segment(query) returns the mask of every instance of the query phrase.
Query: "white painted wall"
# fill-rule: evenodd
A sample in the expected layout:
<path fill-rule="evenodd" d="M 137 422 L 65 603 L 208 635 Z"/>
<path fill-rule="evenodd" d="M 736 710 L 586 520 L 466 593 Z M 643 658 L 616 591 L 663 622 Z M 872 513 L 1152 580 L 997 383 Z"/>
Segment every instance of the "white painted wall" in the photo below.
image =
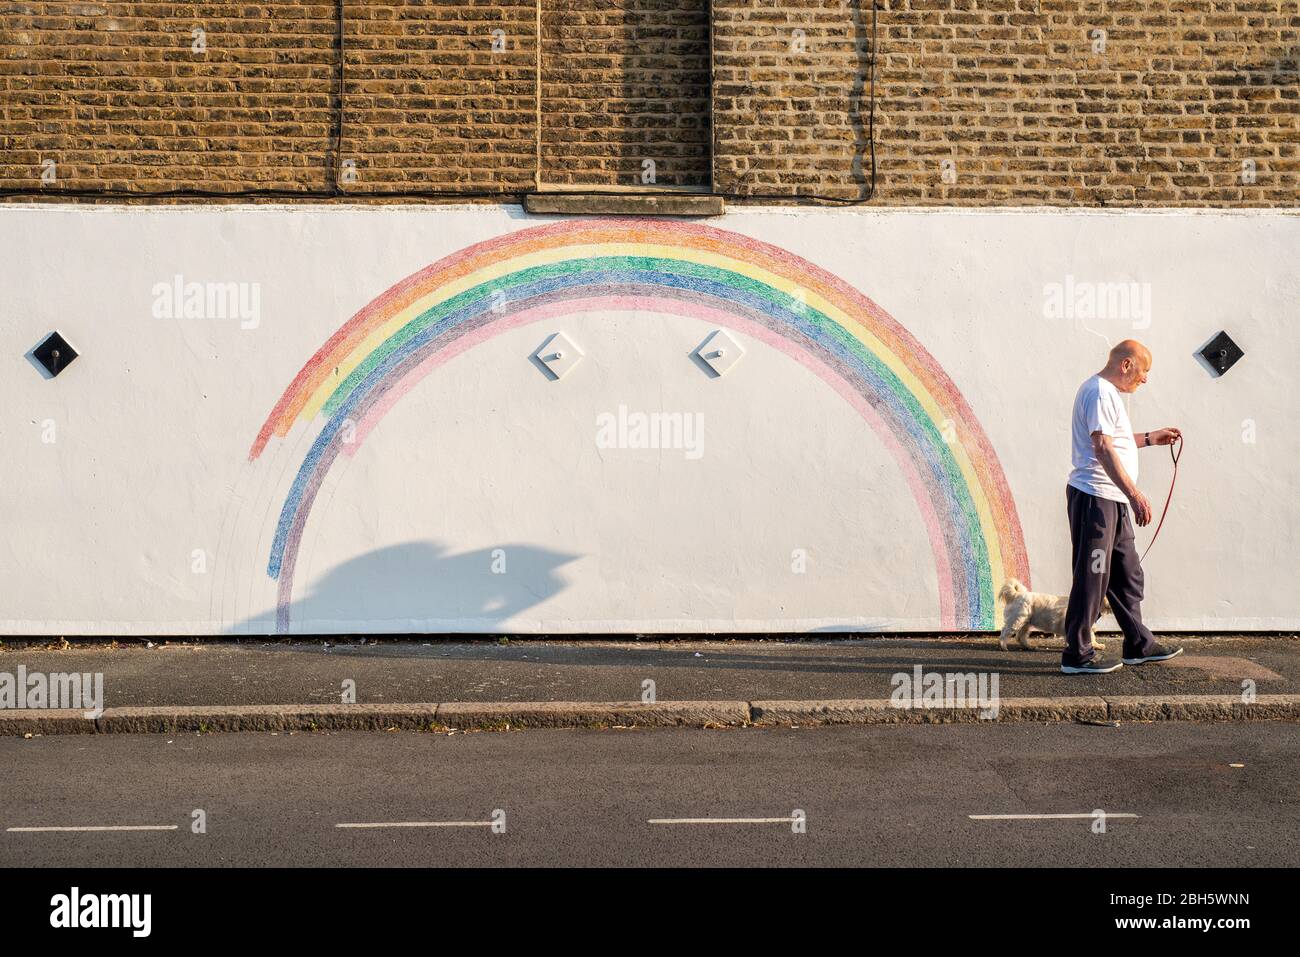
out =
<path fill-rule="evenodd" d="M 795 361 L 757 342 L 725 378 L 710 381 L 688 357 L 711 327 L 676 315 L 573 316 L 559 325 L 584 349 L 586 360 L 559 384 L 547 381 L 527 358 L 553 328 L 524 327 L 483 343 L 423 381 L 385 418 L 346 467 L 335 467 L 305 532 L 293 613 L 294 631 L 685 632 L 689 631 L 926 630 L 939 625 L 934 563 L 911 496 L 880 440 L 836 394 Z M 302 364 L 355 311 L 402 278 L 463 246 L 541 222 L 512 207 L 131 207 L 0 206 L 0 632 L 7 634 L 199 634 L 274 631 L 275 585 L 265 575 L 267 549 L 299 434 L 251 465 L 247 450 L 261 423 Z M 1300 402 L 1300 217 L 1292 213 L 862 210 L 738 210 L 711 224 L 777 244 L 848 280 L 914 333 L 960 387 L 996 448 L 1016 500 L 1038 589 L 1068 589 L 1068 532 L 1064 510 L 1070 404 L 1077 384 L 1102 365 L 1108 341 L 1141 337 L 1156 355 L 1149 384 L 1129 401 L 1135 429 L 1178 425 L 1188 437 L 1171 515 L 1147 564 L 1147 621 L 1156 629 L 1288 629 L 1300 627 L 1300 499 L 1296 498 Z M 704 454 L 596 448 L 595 417 L 618 408 L 704 413 Z M 261 284 L 260 321 L 155 318 L 153 288 L 175 277 Z M 1074 281 L 1149 283 L 1151 316 L 1078 322 L 1044 317 L 1045 288 Z M 82 354 L 58 379 L 45 380 L 25 354 L 57 328 Z M 1192 354 L 1223 327 L 1248 353 L 1223 379 L 1212 378 Z M 1165 450 L 1143 453 L 1141 485 L 1158 508 L 1171 475 Z M 791 573 L 791 551 L 808 550 L 807 573 Z M 491 574 L 492 551 L 505 549 L 507 574 Z"/>

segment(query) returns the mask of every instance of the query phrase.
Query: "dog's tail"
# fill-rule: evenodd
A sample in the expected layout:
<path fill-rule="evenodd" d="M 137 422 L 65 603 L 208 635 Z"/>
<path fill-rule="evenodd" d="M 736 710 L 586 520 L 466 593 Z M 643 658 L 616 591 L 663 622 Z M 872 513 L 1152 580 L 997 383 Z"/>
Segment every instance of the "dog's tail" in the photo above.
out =
<path fill-rule="evenodd" d="M 1018 596 L 1027 592 L 1026 588 L 1017 578 L 1009 578 L 1004 584 L 1001 589 L 998 596 L 1003 603 L 1008 603 Z"/>

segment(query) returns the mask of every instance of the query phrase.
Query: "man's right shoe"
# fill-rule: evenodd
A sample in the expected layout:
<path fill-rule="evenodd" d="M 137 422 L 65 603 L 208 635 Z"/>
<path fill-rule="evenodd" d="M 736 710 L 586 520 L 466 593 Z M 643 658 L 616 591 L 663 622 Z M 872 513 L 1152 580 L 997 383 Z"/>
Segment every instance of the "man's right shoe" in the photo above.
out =
<path fill-rule="evenodd" d="M 1070 665 L 1062 664 L 1061 672 L 1065 674 L 1102 674 L 1112 672 L 1123 667 L 1123 661 L 1111 663 L 1104 662 L 1094 658 L 1094 659 L 1079 665 Z"/>

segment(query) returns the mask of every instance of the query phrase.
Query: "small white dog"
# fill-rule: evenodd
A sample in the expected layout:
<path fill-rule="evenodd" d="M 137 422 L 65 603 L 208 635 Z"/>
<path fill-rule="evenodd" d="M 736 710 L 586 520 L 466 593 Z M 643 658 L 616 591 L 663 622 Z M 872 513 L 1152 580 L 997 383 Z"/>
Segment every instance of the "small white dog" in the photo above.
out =
<path fill-rule="evenodd" d="M 1004 614 L 1004 624 L 1000 638 L 1000 648 L 1007 651 L 1009 639 L 1014 636 L 1022 649 L 1032 649 L 1027 635 L 1031 628 L 1047 633 L 1064 637 L 1068 597 L 1030 591 L 1015 578 L 1010 578 L 1003 586 L 998 596 L 1006 606 Z M 1103 598 L 1102 613 L 1109 614 L 1111 610 L 1107 599 Z M 1093 634 L 1092 643 L 1100 652 L 1105 648 Z"/>

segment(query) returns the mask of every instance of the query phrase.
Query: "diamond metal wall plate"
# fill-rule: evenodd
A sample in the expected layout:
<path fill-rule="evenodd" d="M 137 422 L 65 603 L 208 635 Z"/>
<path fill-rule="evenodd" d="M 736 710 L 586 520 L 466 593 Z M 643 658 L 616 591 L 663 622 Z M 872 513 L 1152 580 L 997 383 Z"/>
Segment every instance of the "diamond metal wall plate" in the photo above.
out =
<path fill-rule="evenodd" d="M 554 382 L 560 380 L 580 362 L 584 354 L 572 340 L 564 332 L 557 332 L 550 336 L 531 357 Z"/>
<path fill-rule="evenodd" d="M 1220 331 L 1199 353 L 1220 376 L 1227 372 L 1238 360 L 1244 356 L 1244 352 L 1228 335 L 1225 331 Z"/>
<path fill-rule="evenodd" d="M 715 330 L 695 352 L 696 357 L 707 366 L 717 376 L 722 376 L 744 356 L 744 348 L 725 330 Z"/>
<path fill-rule="evenodd" d="M 45 340 L 32 351 L 32 356 L 49 374 L 51 378 L 56 377 L 70 365 L 78 356 L 77 351 L 55 330 L 47 336 Z"/>

